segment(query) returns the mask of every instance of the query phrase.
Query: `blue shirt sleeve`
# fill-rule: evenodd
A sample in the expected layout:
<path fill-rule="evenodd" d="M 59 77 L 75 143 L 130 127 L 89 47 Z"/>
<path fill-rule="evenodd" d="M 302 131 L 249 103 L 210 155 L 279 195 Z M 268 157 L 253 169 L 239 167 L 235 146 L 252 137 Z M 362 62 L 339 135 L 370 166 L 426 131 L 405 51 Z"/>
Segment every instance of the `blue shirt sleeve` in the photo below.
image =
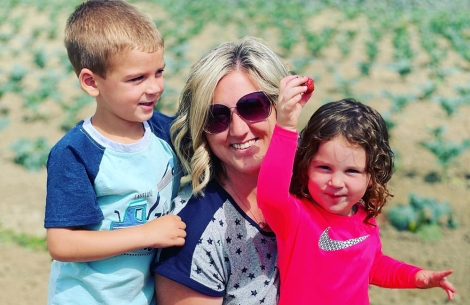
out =
<path fill-rule="evenodd" d="M 47 163 L 47 188 L 45 218 L 44 228 L 82 226 L 97 223 L 103 220 L 103 215 L 98 205 L 93 185 L 97 174 L 104 149 L 91 139 L 83 130 L 82 122 L 67 133 L 51 150 Z"/>

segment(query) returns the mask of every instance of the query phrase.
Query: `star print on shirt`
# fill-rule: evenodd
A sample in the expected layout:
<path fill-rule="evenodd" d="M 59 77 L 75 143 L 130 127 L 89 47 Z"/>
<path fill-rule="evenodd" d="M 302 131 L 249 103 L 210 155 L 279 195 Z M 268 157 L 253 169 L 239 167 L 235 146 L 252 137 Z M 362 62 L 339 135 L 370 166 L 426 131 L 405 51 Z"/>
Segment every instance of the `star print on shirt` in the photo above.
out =
<path fill-rule="evenodd" d="M 278 285 L 278 278 L 272 275 L 277 274 L 277 270 L 273 263 L 277 260 L 275 236 L 259 231 L 258 227 L 254 226 L 240 211 L 237 207 L 229 203 L 220 208 L 207 219 L 207 224 L 192 254 L 191 279 L 214 291 L 226 293 L 224 300 L 228 305 L 247 304 L 251 305 L 262 304 L 274 304 L 276 299 L 276 290 L 271 286 Z M 253 244 L 247 241 L 253 239 Z"/>

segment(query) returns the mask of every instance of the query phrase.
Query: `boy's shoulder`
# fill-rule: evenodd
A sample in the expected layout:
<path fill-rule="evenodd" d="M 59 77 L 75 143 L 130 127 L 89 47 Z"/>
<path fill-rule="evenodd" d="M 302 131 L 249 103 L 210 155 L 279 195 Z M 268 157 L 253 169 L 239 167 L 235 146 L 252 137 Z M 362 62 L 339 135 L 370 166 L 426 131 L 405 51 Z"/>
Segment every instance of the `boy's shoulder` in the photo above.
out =
<path fill-rule="evenodd" d="M 104 151 L 104 147 L 94 140 L 86 131 L 84 127 L 84 121 L 80 121 L 77 125 L 72 128 L 51 148 L 48 159 L 48 168 L 52 164 L 57 164 L 60 168 L 60 163 L 69 160 L 74 160 L 77 158 L 91 160 L 99 162 Z"/>
<path fill-rule="evenodd" d="M 76 143 L 80 143 L 85 136 L 85 135 L 83 131 L 83 125 L 84 121 L 82 120 L 76 125 L 65 133 L 65 135 L 53 146 L 53 150 L 61 147 L 73 145 Z"/>
<path fill-rule="evenodd" d="M 168 143 L 173 149 L 173 146 L 171 142 L 170 133 L 170 128 L 175 118 L 174 116 L 169 116 L 155 110 L 152 116 L 148 122 L 152 130 L 155 135 Z"/>

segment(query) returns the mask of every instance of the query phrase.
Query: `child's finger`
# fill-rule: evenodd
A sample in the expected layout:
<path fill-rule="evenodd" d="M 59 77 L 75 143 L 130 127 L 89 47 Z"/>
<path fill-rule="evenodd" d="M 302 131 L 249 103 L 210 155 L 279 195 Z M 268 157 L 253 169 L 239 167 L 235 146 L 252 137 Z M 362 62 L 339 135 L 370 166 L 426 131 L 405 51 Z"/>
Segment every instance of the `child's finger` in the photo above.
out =
<path fill-rule="evenodd" d="M 453 291 L 447 289 L 446 291 L 448 298 L 449 301 L 453 299 L 454 293 L 455 292 L 451 292 Z"/>

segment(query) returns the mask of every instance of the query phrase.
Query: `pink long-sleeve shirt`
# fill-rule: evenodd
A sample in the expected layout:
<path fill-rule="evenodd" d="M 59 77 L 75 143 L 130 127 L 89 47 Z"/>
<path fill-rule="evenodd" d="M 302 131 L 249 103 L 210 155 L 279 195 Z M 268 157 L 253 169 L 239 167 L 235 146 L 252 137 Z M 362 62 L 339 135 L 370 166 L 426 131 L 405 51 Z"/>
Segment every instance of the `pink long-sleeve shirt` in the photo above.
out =
<path fill-rule="evenodd" d="M 341 216 L 329 212 L 309 200 L 297 198 L 289 194 L 289 189 L 298 134 L 276 126 L 272 138 L 269 148 L 262 165 L 258 182 L 258 203 L 269 225 L 276 234 L 279 254 L 278 263 L 281 278 L 280 305 L 293 304 L 313 304 L 328 305 L 349 304 L 353 305 L 370 304 L 368 294 L 369 284 L 390 288 L 415 288 L 414 277 L 420 268 L 400 262 L 382 253 L 378 227 L 374 219 L 368 221 L 374 225 L 363 223 L 367 213 L 362 205 L 358 203 L 358 211 L 352 216 Z"/>

